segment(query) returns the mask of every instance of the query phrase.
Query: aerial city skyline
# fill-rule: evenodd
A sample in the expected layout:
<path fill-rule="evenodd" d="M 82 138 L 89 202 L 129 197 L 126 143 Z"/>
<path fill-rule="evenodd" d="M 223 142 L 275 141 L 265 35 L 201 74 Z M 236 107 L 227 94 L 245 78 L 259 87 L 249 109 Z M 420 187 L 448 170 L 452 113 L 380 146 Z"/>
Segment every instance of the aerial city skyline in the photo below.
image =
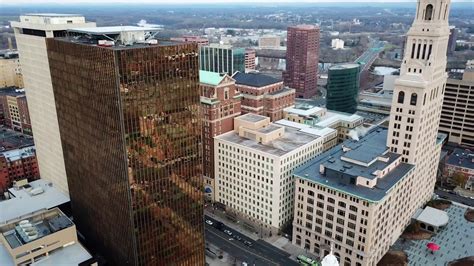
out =
<path fill-rule="evenodd" d="M 474 261 L 474 166 L 474 30 L 471 13 L 457 1 L 419 0 L 411 4 L 351 3 L 351 7 L 318 5 L 303 1 L 283 11 L 278 0 L 271 6 L 254 9 L 247 1 L 234 1 L 242 5 L 224 7 L 220 1 L 178 1 L 179 8 L 144 6 L 98 10 L 85 8 L 88 1 L 73 1 L 53 8 L 20 1 L 0 12 L 2 27 L 0 34 L 0 260 L 0 265 L 345 265 L 466 265 Z M 220 3 L 207 9 L 191 9 L 196 4 Z M 130 2 L 102 0 L 93 4 L 126 3 Z"/>

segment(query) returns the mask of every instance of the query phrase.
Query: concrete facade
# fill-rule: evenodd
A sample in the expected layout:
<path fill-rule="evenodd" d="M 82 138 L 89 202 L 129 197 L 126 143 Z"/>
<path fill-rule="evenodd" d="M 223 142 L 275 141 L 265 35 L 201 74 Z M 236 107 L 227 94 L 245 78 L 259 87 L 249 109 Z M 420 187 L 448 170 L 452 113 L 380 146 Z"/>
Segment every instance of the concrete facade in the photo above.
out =
<path fill-rule="evenodd" d="M 294 188 L 293 170 L 323 151 L 323 138 L 293 128 L 271 123 L 268 117 L 252 114 L 247 114 L 234 119 L 234 131 L 215 137 L 215 143 L 216 201 L 225 206 L 227 212 L 236 213 L 250 224 L 261 227 L 265 232 L 274 234 L 283 226 L 290 222 L 293 214 Z"/>
<path fill-rule="evenodd" d="M 13 86 L 21 88 L 24 88 L 22 72 L 20 63 L 19 58 L 0 58 L 0 88 Z"/>
<path fill-rule="evenodd" d="M 249 49 L 249 48 L 245 50 L 245 72 L 250 72 L 256 69 L 256 53 L 255 49 Z"/>
<path fill-rule="evenodd" d="M 47 54 L 46 43 L 46 39 L 62 35 L 66 29 L 72 28 L 89 27 L 95 27 L 95 23 L 90 22 L 86 22 L 84 17 L 79 15 L 55 14 L 28 14 L 30 15 L 20 16 L 20 21 L 11 22 L 11 26 L 14 28 L 15 36 L 20 56 L 25 88 L 29 106 L 31 120 L 41 177 L 54 183 L 56 187 L 67 193 L 68 187 L 65 168 L 57 116 L 54 96 L 51 81 L 51 77 Z"/>
<path fill-rule="evenodd" d="M 444 96 L 443 105 L 441 114 L 440 127 L 439 131 L 448 134 L 449 138 L 449 142 L 453 142 L 460 145 L 472 148 L 474 147 L 474 113 L 471 111 L 474 110 L 474 65 L 467 64 L 462 80 L 454 79 L 448 79 L 446 85 L 446 90 Z"/>

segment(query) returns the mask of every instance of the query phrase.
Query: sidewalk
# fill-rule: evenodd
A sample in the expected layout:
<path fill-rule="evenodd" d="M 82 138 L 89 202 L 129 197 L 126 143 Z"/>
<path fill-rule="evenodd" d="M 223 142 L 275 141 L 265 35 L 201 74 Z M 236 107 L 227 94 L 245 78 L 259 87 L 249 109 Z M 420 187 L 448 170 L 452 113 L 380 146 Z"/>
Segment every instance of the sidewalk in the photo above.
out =
<path fill-rule="evenodd" d="M 288 239 L 282 236 L 277 235 L 270 237 L 269 237 L 263 240 L 266 242 L 280 249 L 289 253 L 291 259 L 296 260 L 296 257 L 301 254 L 309 254 L 307 255 L 314 258 L 318 258 L 314 254 L 310 254 L 305 250 L 292 244 Z"/>
<path fill-rule="evenodd" d="M 205 215 L 207 215 L 212 218 L 223 223 L 227 226 L 240 233 L 250 238 L 255 241 L 259 239 L 260 239 L 258 235 L 258 234 L 247 229 L 238 221 L 236 223 L 222 216 L 226 216 L 219 211 L 217 211 L 211 212 L 211 210 L 207 209 L 204 210 Z"/>
<path fill-rule="evenodd" d="M 464 189 L 458 186 L 453 190 L 456 192 L 461 196 L 468 197 L 474 197 L 474 191 Z"/>

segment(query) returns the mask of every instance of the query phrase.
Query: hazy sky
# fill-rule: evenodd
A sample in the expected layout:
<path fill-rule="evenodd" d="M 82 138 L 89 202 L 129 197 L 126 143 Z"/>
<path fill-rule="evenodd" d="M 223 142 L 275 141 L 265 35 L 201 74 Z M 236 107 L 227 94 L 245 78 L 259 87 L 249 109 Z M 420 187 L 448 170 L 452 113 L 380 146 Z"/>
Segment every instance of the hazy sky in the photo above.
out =
<path fill-rule="evenodd" d="M 75 3 L 118 3 L 116 2 L 125 3 L 139 3 L 137 2 L 146 3 L 174 4 L 185 3 L 218 3 L 239 2 L 246 3 L 244 2 L 255 3 L 262 3 L 266 2 L 270 3 L 285 2 L 283 3 L 296 2 L 318 3 L 327 2 L 413 2 L 417 0 L 362 0 L 364 1 L 356 0 L 298 0 L 294 1 L 288 0 L 227 0 L 172 0 L 174 1 L 166 0 L 61 0 L 63 1 L 55 0 L 0 0 L 0 3 L 12 4 L 21 3 L 27 3 L 31 4 L 36 3 L 58 3 L 62 4 Z"/>
<path fill-rule="evenodd" d="M 65 4 L 88 3 L 143 3 L 166 4 L 181 4 L 192 3 L 196 4 L 201 3 L 289 3 L 294 2 L 303 3 L 319 3 L 342 2 L 375 2 L 379 3 L 384 2 L 416 2 L 416 0 L 292 0 L 225 0 L 159 0 L 0 0 L 0 4 L 32 4 L 51 3 L 55 3 L 63 5 Z M 468 2 L 474 0 L 451 0 L 457 2 Z"/>

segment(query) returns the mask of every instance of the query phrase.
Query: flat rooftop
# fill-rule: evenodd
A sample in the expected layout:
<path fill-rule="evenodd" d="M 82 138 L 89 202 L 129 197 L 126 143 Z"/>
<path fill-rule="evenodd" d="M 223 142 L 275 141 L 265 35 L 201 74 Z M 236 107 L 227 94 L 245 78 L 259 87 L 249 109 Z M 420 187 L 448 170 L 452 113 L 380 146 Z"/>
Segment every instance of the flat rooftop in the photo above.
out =
<path fill-rule="evenodd" d="M 466 168 L 470 169 L 474 169 L 474 152 L 470 150 L 466 149 L 456 148 L 449 157 L 446 163 L 454 166 Z"/>
<path fill-rule="evenodd" d="M 350 69 L 359 68 L 360 66 L 359 64 L 351 63 L 345 63 L 341 64 L 337 64 L 330 67 L 329 70 L 341 70 Z"/>
<path fill-rule="evenodd" d="M 69 196 L 63 193 L 54 187 L 49 185 L 49 182 L 41 179 L 29 183 L 29 187 L 19 189 L 11 188 L 8 191 L 12 198 L 6 200 L 0 201 L 0 224 L 5 223 L 10 220 L 16 219 L 23 216 L 30 214 L 42 209 L 50 209 L 66 203 L 70 201 Z M 37 195 L 32 195 L 30 191 L 37 188 L 41 188 L 43 192 Z"/>
<path fill-rule="evenodd" d="M 43 237 L 53 234 L 66 228 L 68 228 L 74 225 L 70 219 L 57 209 L 55 209 L 59 211 L 52 217 L 41 217 L 40 214 L 37 216 L 33 216 L 20 222 L 11 225 L 7 225 L 2 228 L 8 231 L 0 232 L 2 233 L 11 249 L 15 249 L 29 243 L 42 238 Z M 31 239 L 31 235 L 36 236 Z M 14 229 L 10 228 L 14 225 Z M 26 224 L 21 224 L 24 222 Z M 1 226 L 0 230 L 2 230 Z"/>
<path fill-rule="evenodd" d="M 285 132 L 283 136 L 268 143 L 264 144 L 258 142 L 254 140 L 241 137 L 234 131 L 223 134 L 214 138 L 224 141 L 269 154 L 276 156 L 282 156 L 298 148 L 314 141 L 320 137 L 302 132 L 294 128 L 285 127 Z"/>
<path fill-rule="evenodd" d="M 0 91 L 0 96 L 13 96 L 11 97 L 24 96 L 25 94 L 25 93 L 24 89 L 22 89 L 15 87 L 8 87 L 4 88 L 1 88 Z"/>
<path fill-rule="evenodd" d="M 260 88 L 258 87 L 263 87 L 282 82 L 282 80 L 277 79 L 273 77 L 259 73 L 248 73 L 236 72 L 232 77 L 236 80 L 236 84 Z"/>
<path fill-rule="evenodd" d="M 23 158 L 31 157 L 36 155 L 36 151 L 34 146 L 30 146 L 30 147 L 23 148 L 14 150 L 6 151 L 2 153 L 0 153 L 0 157 L 2 155 L 9 161 L 15 161 L 20 159 Z"/>
<path fill-rule="evenodd" d="M 276 124 L 285 126 L 293 128 L 305 133 L 321 137 L 324 137 L 334 133 L 338 131 L 336 130 L 331 128 L 325 127 L 312 126 L 295 122 L 284 119 L 273 122 Z"/>
<path fill-rule="evenodd" d="M 155 32 L 160 30 L 156 28 L 147 27 L 129 26 L 109 26 L 107 27 L 98 27 L 78 28 L 74 28 L 68 29 L 68 32 L 72 32 L 88 34 L 94 35 L 113 34 L 119 34 L 123 32 L 133 32 L 140 31 Z"/>
<path fill-rule="evenodd" d="M 399 157 L 400 155 L 391 152 L 387 152 L 386 141 L 388 130 L 381 128 L 376 128 L 371 131 L 359 141 L 351 140 L 346 140 L 341 144 L 324 153 L 297 169 L 294 174 L 300 178 L 305 179 L 359 198 L 373 202 L 377 202 L 383 199 L 388 191 L 411 171 L 415 167 L 413 165 L 402 163 L 382 178 L 378 178 L 376 186 L 372 188 L 361 186 L 351 183 L 351 178 L 361 176 L 371 179 L 375 178 L 374 171 L 383 169 Z M 378 160 L 368 166 L 364 166 L 342 160 L 341 157 L 347 157 L 359 161 L 367 161 L 377 156 L 387 157 L 389 162 L 384 162 Z M 326 169 L 326 174 L 322 175 L 319 168 L 322 163 Z M 343 146 L 353 149 L 347 153 L 343 151 Z M 376 148 L 380 146 L 384 148 Z"/>
<path fill-rule="evenodd" d="M 33 146 L 34 142 L 33 137 L 30 136 L 7 128 L 5 127 L 0 127 L 0 152 L 2 152 L 29 147 Z"/>
<path fill-rule="evenodd" d="M 240 120 L 251 122 L 258 122 L 263 121 L 267 119 L 267 117 L 259 115 L 251 114 L 253 113 L 249 113 L 238 117 L 239 121 Z"/>
<path fill-rule="evenodd" d="M 26 13 L 28 14 L 24 14 L 24 16 L 30 16 L 47 17 L 76 17 L 81 16 L 83 15 L 77 14 L 70 14 L 52 13 Z"/>

